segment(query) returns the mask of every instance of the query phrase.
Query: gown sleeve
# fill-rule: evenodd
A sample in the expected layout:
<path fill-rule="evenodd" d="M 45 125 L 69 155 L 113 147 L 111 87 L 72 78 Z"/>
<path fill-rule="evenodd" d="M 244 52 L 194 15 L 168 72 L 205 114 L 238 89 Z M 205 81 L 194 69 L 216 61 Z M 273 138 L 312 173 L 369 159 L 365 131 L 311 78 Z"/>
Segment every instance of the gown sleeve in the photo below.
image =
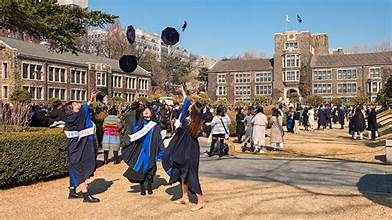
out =
<path fill-rule="evenodd" d="M 183 105 L 180 113 L 179 120 L 179 121 L 181 125 L 184 123 L 187 116 L 187 111 L 190 105 L 190 101 L 189 97 L 186 97 L 183 102 Z"/>

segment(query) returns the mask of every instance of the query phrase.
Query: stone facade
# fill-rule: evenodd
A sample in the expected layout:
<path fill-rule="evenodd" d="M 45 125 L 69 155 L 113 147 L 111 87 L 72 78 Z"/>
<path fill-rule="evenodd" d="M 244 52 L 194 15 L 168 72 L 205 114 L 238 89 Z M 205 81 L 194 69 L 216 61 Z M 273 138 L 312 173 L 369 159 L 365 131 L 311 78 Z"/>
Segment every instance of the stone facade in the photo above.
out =
<path fill-rule="evenodd" d="M 328 40 L 328 34 L 312 34 L 308 32 L 293 32 L 275 34 L 275 41 L 274 56 L 270 66 L 261 64 L 269 59 L 247 60 L 229 60 L 217 62 L 210 70 L 208 76 L 208 94 L 211 99 L 225 99 L 230 102 L 247 101 L 253 101 L 257 95 L 263 95 L 274 101 L 288 99 L 291 93 L 297 93 L 301 98 L 310 95 L 321 95 L 327 102 L 334 97 L 340 97 L 345 100 L 355 96 L 365 96 L 373 101 L 377 93 L 392 73 L 392 51 L 386 52 L 359 54 L 344 54 L 341 49 L 331 54 L 329 53 Z M 272 71 L 272 79 L 265 81 L 268 77 L 263 80 L 257 80 L 259 75 L 268 71 Z M 234 78 L 243 74 L 249 74 L 251 79 L 239 82 Z M 246 86 L 247 90 L 250 86 L 250 92 L 240 93 L 235 92 L 239 86 Z M 226 75 L 226 81 L 222 81 L 218 76 Z M 271 85 L 272 93 L 264 89 Z M 222 92 L 223 87 L 226 92 Z"/>
<path fill-rule="evenodd" d="M 30 92 L 33 101 L 38 102 L 46 101 L 51 98 L 58 98 L 64 101 L 85 101 L 93 90 L 98 91 L 102 99 L 105 96 L 109 97 L 120 96 L 129 102 L 133 101 L 134 96 L 137 90 L 143 96 L 149 96 L 151 85 L 151 74 L 147 71 L 139 67 L 132 73 L 126 73 L 119 69 L 117 60 L 94 56 L 86 54 L 80 54 L 77 56 L 69 53 L 59 54 L 50 52 L 46 46 L 17 40 L 13 39 L 0 37 L 0 85 L 1 89 L 0 96 L 0 100 L 7 101 L 14 90 L 22 88 Z"/>

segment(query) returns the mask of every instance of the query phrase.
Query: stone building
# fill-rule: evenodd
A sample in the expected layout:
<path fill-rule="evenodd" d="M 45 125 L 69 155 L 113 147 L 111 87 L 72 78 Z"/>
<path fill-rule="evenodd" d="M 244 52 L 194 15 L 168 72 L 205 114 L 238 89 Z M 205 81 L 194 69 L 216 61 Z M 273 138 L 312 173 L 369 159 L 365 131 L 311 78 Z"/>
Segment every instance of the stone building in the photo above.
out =
<path fill-rule="evenodd" d="M 211 99 L 225 99 L 230 102 L 251 101 L 258 95 L 263 95 L 275 101 L 289 98 L 292 93 L 297 93 L 299 97 L 305 97 L 309 95 L 321 95 L 327 103 L 334 97 L 339 97 L 345 100 L 355 96 L 365 96 L 373 101 L 385 82 L 392 74 L 392 51 L 385 52 L 354 54 L 346 54 L 340 49 L 331 53 L 329 51 L 327 34 L 312 34 L 308 32 L 292 32 L 275 34 L 274 58 L 270 59 L 240 60 L 223 60 L 216 63 L 210 70 L 208 76 L 208 94 Z"/>
<path fill-rule="evenodd" d="M 149 96 L 151 85 L 151 73 L 138 66 L 134 72 L 130 73 L 123 72 L 119 67 L 118 60 L 95 56 L 88 54 L 80 53 L 76 55 L 69 53 L 58 53 L 50 51 L 46 45 L 27 42 L 10 38 L 0 37 L 0 85 L 1 89 L 0 96 L 0 100 L 7 101 L 14 90 L 20 88 L 27 90 L 31 94 L 32 100 L 37 102 L 44 101 L 53 98 L 57 98 L 64 101 L 71 101 L 69 100 L 82 101 L 88 99 L 88 94 L 93 90 L 98 91 L 97 99 L 102 99 L 106 96 L 111 97 L 120 96 L 129 102 L 133 101 L 136 90 L 143 96 Z"/>
<path fill-rule="evenodd" d="M 57 0 L 58 3 L 62 5 L 79 6 L 77 7 L 86 8 L 88 7 L 88 0 Z"/>

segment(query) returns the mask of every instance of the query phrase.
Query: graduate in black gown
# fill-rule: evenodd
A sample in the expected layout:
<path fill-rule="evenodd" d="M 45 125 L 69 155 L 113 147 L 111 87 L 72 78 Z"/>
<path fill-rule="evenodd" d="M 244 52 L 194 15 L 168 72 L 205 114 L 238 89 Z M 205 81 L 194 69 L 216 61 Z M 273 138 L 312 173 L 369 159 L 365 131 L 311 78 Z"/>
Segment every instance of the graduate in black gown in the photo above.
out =
<path fill-rule="evenodd" d="M 156 163 L 160 153 L 164 147 L 158 124 L 152 120 L 153 117 L 152 112 L 149 106 L 141 106 L 142 109 L 137 111 L 136 120 L 132 126 L 132 135 L 126 135 L 126 144 L 122 149 L 122 157 L 124 161 L 129 167 L 123 174 L 131 183 L 140 183 L 141 195 L 146 195 L 145 188 L 145 182 L 147 182 L 147 188 L 148 194 L 153 194 L 152 187 L 153 179 L 156 173 L 157 169 Z"/>
<path fill-rule="evenodd" d="M 202 118 L 203 107 L 201 103 L 197 102 L 192 105 L 189 115 L 189 119 L 186 119 L 187 113 L 191 103 L 189 97 L 187 97 L 184 87 L 180 86 L 180 91 L 184 97 L 184 101 L 179 118 L 180 126 L 176 129 L 176 133 L 166 149 L 165 150 L 162 162 L 163 167 L 170 177 L 169 184 L 172 184 L 181 180 L 182 186 L 182 198 L 175 202 L 179 204 L 188 204 L 189 202 L 188 190 L 197 195 L 197 205 L 191 211 L 196 211 L 204 207 L 204 199 L 200 185 L 198 172 L 199 168 L 200 150 L 198 139 L 201 129 L 203 123 Z"/>
<path fill-rule="evenodd" d="M 66 107 L 65 132 L 67 139 L 68 163 L 68 168 L 70 179 L 70 190 L 68 198 L 71 199 L 83 198 L 83 202 L 95 203 L 100 201 L 99 199 L 95 198 L 89 194 L 86 180 L 94 174 L 96 167 L 96 157 L 97 153 L 96 142 L 94 136 L 94 125 L 90 117 L 89 110 L 89 103 L 95 99 L 95 93 L 92 93 L 90 101 L 82 105 L 76 102 L 69 102 Z M 76 192 L 77 187 L 81 189 L 81 193 Z"/>

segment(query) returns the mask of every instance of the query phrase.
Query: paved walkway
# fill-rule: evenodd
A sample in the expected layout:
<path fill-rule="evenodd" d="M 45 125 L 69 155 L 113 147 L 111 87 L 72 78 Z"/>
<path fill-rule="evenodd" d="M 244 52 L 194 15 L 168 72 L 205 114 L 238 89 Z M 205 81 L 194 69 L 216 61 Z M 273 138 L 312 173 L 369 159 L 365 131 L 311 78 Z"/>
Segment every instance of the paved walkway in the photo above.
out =
<path fill-rule="evenodd" d="M 243 180 L 248 180 L 266 183 L 279 183 L 292 186 L 301 187 L 311 186 L 316 187 L 323 187 L 337 189 L 344 189 L 352 191 L 356 191 L 376 193 L 392 193 L 392 166 L 381 165 L 356 162 L 351 162 L 332 160 L 294 159 L 273 158 L 262 156 L 253 157 L 245 156 L 239 156 L 221 159 L 202 156 L 200 167 L 200 175 L 217 178 Z"/>

